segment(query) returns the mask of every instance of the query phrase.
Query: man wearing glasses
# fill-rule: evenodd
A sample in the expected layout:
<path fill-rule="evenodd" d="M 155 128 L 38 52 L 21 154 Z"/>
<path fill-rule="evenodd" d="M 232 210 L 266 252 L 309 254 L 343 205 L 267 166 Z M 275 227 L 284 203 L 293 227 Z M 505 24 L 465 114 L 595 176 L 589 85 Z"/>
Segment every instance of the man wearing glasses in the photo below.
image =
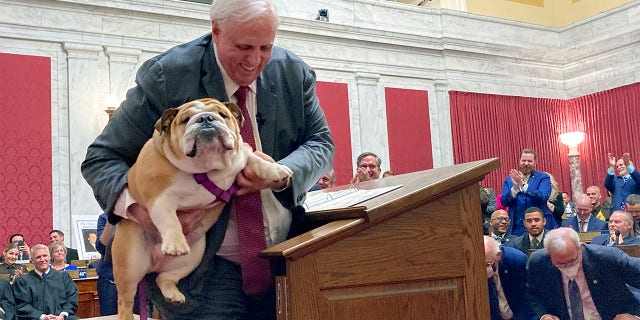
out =
<path fill-rule="evenodd" d="M 511 240 L 511 236 L 507 234 L 509 226 L 510 220 L 508 214 L 505 210 L 500 209 L 493 212 L 490 219 L 490 236 L 501 244 L 505 244 Z"/>
<path fill-rule="evenodd" d="M 364 152 L 357 157 L 356 165 L 357 164 L 356 172 L 350 183 L 350 184 L 371 180 L 375 180 L 379 178 L 381 171 L 381 159 L 375 154 L 371 152 Z"/>
<path fill-rule="evenodd" d="M 576 216 L 570 218 L 562 222 L 562 227 L 568 227 L 572 228 L 577 232 L 583 232 L 607 230 L 607 223 L 601 220 L 592 215 L 592 206 L 591 199 L 585 194 L 581 194 L 576 199 Z"/>
<path fill-rule="evenodd" d="M 527 267 L 527 287 L 526 293 L 537 320 L 552 320 L 569 319 L 573 320 L 628 319 L 637 319 L 640 314 L 640 303 L 629 288 L 629 286 L 640 287 L 640 259 L 630 257 L 619 249 L 603 246 L 580 243 L 578 233 L 570 228 L 560 228 L 547 232 L 544 242 L 544 250 L 538 250 L 530 255 Z"/>

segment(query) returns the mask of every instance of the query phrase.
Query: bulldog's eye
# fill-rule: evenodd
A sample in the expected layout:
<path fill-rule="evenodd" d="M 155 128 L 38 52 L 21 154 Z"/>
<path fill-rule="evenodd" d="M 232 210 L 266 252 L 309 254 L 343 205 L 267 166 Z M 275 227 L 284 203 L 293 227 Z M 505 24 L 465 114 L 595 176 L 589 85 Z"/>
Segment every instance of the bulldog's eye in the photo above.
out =
<path fill-rule="evenodd" d="M 224 119 L 228 119 L 228 116 L 227 115 L 223 113 L 219 113 L 220 116 Z"/>
<path fill-rule="evenodd" d="M 183 119 L 184 120 L 180 123 L 184 124 L 188 123 L 190 119 L 188 116 L 187 118 Z"/>

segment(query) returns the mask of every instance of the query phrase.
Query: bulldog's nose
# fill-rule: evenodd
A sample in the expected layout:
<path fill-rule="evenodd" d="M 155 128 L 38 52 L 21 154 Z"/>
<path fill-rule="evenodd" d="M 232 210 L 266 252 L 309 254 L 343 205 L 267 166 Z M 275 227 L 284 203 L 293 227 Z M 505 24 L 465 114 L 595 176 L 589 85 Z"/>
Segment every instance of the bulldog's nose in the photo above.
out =
<path fill-rule="evenodd" d="M 214 118 L 213 115 L 201 115 L 197 121 L 199 123 L 212 123 L 214 122 Z"/>

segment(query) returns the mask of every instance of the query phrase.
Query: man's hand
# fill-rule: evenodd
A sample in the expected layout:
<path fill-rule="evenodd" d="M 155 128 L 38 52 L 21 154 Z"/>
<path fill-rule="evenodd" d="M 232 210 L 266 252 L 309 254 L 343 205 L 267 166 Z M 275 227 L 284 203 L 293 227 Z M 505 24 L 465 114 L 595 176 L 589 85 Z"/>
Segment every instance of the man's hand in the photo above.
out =
<path fill-rule="evenodd" d="M 632 163 L 630 159 L 630 154 L 628 153 L 624 153 L 622 158 L 624 163 L 626 167 L 629 167 Z"/>
<path fill-rule="evenodd" d="M 616 158 L 612 153 L 608 153 L 608 157 L 609 167 L 615 171 L 616 163 Z"/>
<path fill-rule="evenodd" d="M 509 175 L 511 179 L 514 186 L 520 187 L 520 186 L 524 185 L 524 177 L 523 173 L 518 170 L 514 169 L 511 169 L 509 173 Z"/>
<path fill-rule="evenodd" d="M 251 167 L 247 166 L 236 176 L 236 181 L 240 187 L 236 195 L 242 195 L 269 188 L 272 189 L 281 189 L 285 186 L 280 183 L 275 183 L 272 181 L 268 181 L 257 176 L 255 172 Z M 267 161 L 274 163 L 275 161 L 269 156 L 259 151 L 255 151 L 254 154 Z"/>

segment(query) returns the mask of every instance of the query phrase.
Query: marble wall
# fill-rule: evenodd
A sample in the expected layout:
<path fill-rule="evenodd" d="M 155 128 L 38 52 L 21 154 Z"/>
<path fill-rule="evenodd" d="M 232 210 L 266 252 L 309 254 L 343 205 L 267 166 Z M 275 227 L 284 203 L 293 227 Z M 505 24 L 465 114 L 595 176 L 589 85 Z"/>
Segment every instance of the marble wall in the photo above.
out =
<path fill-rule="evenodd" d="M 448 91 L 453 90 L 509 95 L 557 98 L 571 98 L 636 82 L 640 80 L 640 2 L 636 1 L 600 15 L 563 28 L 544 27 L 471 14 L 455 10 L 414 7 L 392 2 L 368 0 L 275 0 L 281 16 L 277 44 L 291 49 L 316 69 L 319 80 L 349 84 L 350 117 L 354 157 L 364 150 L 385 150 L 386 132 L 384 87 L 428 90 L 434 162 L 435 167 L 452 164 L 453 160 Z M 79 170 L 86 148 L 107 122 L 107 115 L 104 111 L 104 98 L 111 93 L 123 98 L 127 89 L 132 86 L 135 71 L 143 61 L 175 45 L 195 38 L 209 31 L 208 5 L 172 0 L 0 0 L 0 52 L 51 57 L 54 226 L 70 232 L 72 215 L 97 214 L 101 212 Z M 317 9 L 329 9 L 330 22 L 315 21 Z M 388 164 L 388 154 L 381 152 L 382 159 Z M 369 134 L 367 140 L 360 137 L 363 130 Z"/>

